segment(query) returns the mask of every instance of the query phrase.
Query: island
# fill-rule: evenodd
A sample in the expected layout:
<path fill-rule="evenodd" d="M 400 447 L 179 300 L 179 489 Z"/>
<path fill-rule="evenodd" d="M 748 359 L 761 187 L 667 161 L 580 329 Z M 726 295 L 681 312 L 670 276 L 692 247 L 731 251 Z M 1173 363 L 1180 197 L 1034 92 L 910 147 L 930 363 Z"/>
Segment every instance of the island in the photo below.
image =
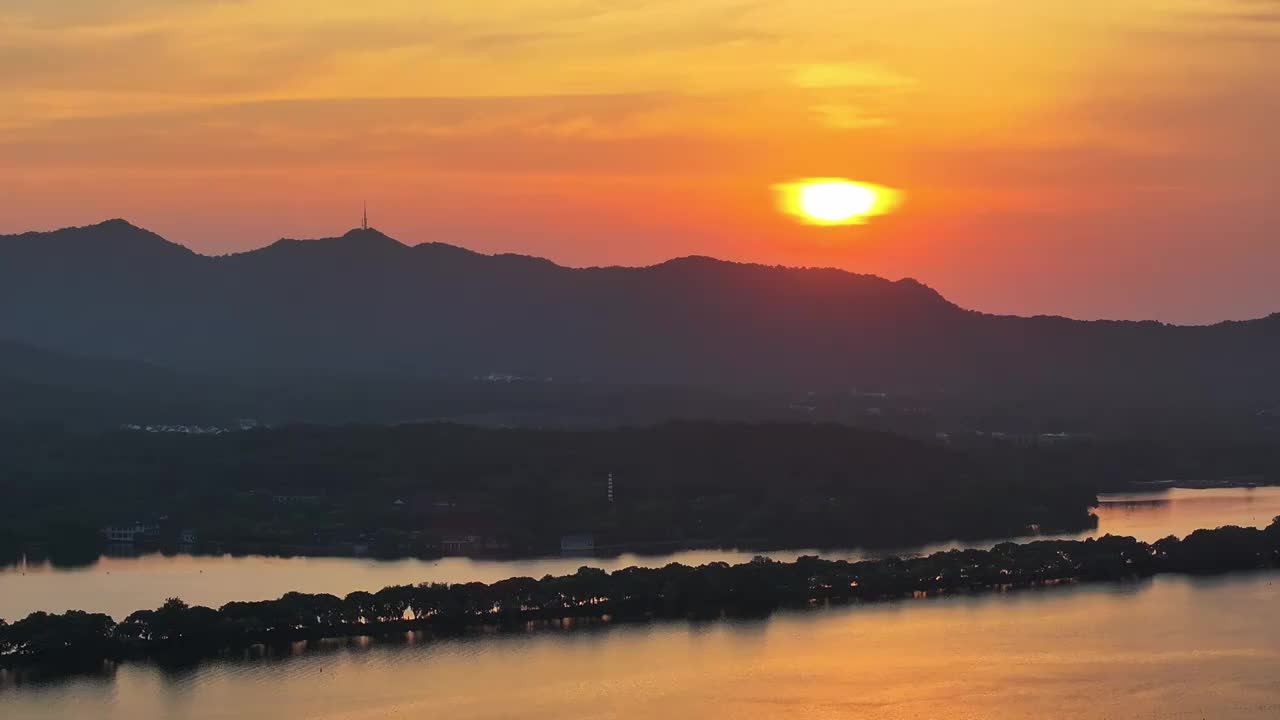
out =
<path fill-rule="evenodd" d="M 1147 544 L 1130 537 L 1003 543 L 989 549 L 954 550 L 918 557 L 847 562 L 806 556 L 789 563 L 759 558 L 744 564 L 713 563 L 697 567 L 673 564 L 660 568 L 629 568 L 610 572 L 584 567 L 571 576 L 517 577 L 492 583 L 428 584 L 387 587 L 376 592 L 355 591 L 342 598 L 327 594 L 289 593 L 276 600 L 229 603 L 218 609 L 189 605 L 174 597 L 156 609 L 139 610 L 118 622 L 107 615 L 73 611 L 62 614 L 37 612 L 10 624 L 0 620 L 0 666 L 41 674 L 100 670 L 104 664 L 143 658 L 190 660 L 260 646 L 323 638 L 392 635 L 418 631 L 429 637 L 454 635 L 489 626 L 521 632 L 542 624 L 574 621 L 637 622 L 666 618 L 707 619 L 766 616 L 779 608 L 798 608 L 966 593 L 999 592 L 1069 583 L 1124 581 L 1166 573 L 1205 574 L 1280 567 L 1280 517 L 1264 529 L 1229 526 Z"/>

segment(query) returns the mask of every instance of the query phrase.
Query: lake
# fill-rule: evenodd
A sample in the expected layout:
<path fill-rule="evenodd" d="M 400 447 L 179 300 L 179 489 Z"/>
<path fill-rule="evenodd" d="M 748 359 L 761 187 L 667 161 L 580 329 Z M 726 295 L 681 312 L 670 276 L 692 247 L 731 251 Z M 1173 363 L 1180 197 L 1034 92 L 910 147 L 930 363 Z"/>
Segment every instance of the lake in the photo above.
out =
<path fill-rule="evenodd" d="M 190 603 L 218 607 L 230 601 L 272 599 L 290 591 L 344 595 L 355 590 L 376 590 L 389 585 L 425 582 L 491 582 L 509 577 L 571 574 L 584 564 L 611 570 L 631 566 L 661 566 L 674 561 L 694 566 L 714 561 L 745 562 L 758 554 L 789 561 L 804 553 L 833 558 L 857 559 L 888 554 L 884 551 L 795 549 L 782 551 L 691 550 L 661 555 L 624 554 L 610 557 L 552 557 L 516 560 L 490 560 L 452 557 L 429 560 L 409 559 L 390 561 L 360 558 L 190 556 L 153 554 L 136 557 L 105 557 L 86 567 L 58 568 L 45 563 L 21 563 L 0 568 L 0 618 L 17 619 L 37 610 L 56 612 L 74 609 L 108 613 L 120 620 L 135 609 L 158 607 L 167 597 L 180 597 Z M 1230 524 L 1262 527 L 1280 514 L 1280 487 L 1193 490 L 1173 489 L 1159 492 L 1101 495 L 1097 531 L 1061 537 L 1113 534 L 1131 535 L 1145 541 Z M 943 543 L 928 546 L 895 550 L 900 554 L 926 553 L 976 543 Z"/>
<path fill-rule="evenodd" d="M 1262 572 L 1207 579 L 1165 575 L 1145 581 L 906 601 L 775 614 L 768 620 L 694 623 L 676 621 L 588 630 L 548 630 L 412 644 L 381 644 L 367 639 L 296 646 L 295 656 L 209 661 L 180 671 L 134 662 L 101 676 L 0 689 L 0 717 L 22 720 L 359 720 L 446 717 L 456 720 L 535 718 L 598 720 L 730 718 L 737 720 L 854 718 L 988 720 L 1169 720 L 1259 720 L 1280 717 L 1280 581 L 1280 573 Z"/>

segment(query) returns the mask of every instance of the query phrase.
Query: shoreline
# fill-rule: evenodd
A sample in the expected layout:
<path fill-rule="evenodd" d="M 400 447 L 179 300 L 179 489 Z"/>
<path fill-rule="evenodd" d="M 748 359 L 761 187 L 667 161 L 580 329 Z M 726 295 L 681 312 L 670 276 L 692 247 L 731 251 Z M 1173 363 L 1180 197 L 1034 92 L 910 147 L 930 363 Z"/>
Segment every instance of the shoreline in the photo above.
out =
<path fill-rule="evenodd" d="M 659 557 L 687 552 L 712 551 L 739 553 L 818 552 L 908 552 L 912 549 L 955 543 L 993 543 L 1007 541 L 1027 542 L 1094 530 L 1097 526 L 1096 515 L 1086 516 L 1092 521 L 1037 531 L 1027 527 L 1022 534 L 1000 533 L 975 533 L 971 535 L 888 540 L 880 542 L 829 542 L 752 539 L 725 540 L 705 539 L 638 542 L 597 545 L 584 551 L 501 551 L 452 554 L 433 554 L 356 552 L 344 546 L 277 545 L 253 543 L 221 543 L 202 545 L 174 546 L 159 544 L 122 547 L 100 546 L 79 551 L 79 556 L 59 556 L 45 545 L 25 545 L 0 558 L 0 567 L 15 566 L 22 562 L 69 569 L 94 566 L 103 558 L 139 558 L 159 555 L 164 557 L 251 558 L 256 557 L 278 559 L 304 558 L 364 560 L 378 562 L 418 561 L 431 562 L 447 559 L 463 559 L 481 562 L 512 562 L 575 558 L 586 561 L 612 559 L 624 556 Z"/>
<path fill-rule="evenodd" d="M 673 540 L 604 544 L 579 552 L 498 551 L 451 554 L 379 553 L 355 550 L 353 544 L 299 545 L 246 542 L 222 542 L 188 545 L 145 544 L 133 546 L 96 546 L 88 548 L 53 548 L 41 543 L 20 545 L 0 553 L 0 569 L 26 563 L 64 569 L 91 567 L 105 558 L 140 558 L 158 555 L 166 557 L 295 558 L 344 559 L 390 562 L 411 560 L 431 562 L 447 559 L 465 559 L 478 562 L 531 561 L 567 558 L 610 559 L 628 555 L 658 557 L 686 552 L 715 551 L 744 553 L 815 552 L 821 553 L 863 551 L 870 553 L 894 552 L 953 543 L 984 543 L 1000 541 L 1028 542 L 1086 532 L 1096 528 L 1096 524 L 1083 523 L 1048 531 L 1002 534 L 977 533 L 971 536 L 941 537 L 910 541 L 801 543 L 783 540 L 771 541 L 759 538 L 724 541 L 713 539 Z M 1120 498 L 1133 494 L 1159 494 L 1173 490 L 1207 491 L 1241 489 L 1251 490 L 1277 488 L 1280 484 L 1199 484 L 1181 481 L 1153 481 L 1099 490 L 1097 497 L 1098 505 L 1125 501 Z"/>
<path fill-rule="evenodd" d="M 929 540 L 914 545 L 834 544 L 827 545 L 784 543 L 663 542 L 598 546 L 589 551 L 418 555 L 412 554 L 379 555 L 371 553 L 339 552 L 321 548 L 239 547 L 232 549 L 216 547 L 137 547 L 131 553 L 105 548 L 85 562 L 69 562 L 62 558 L 54 560 L 49 553 L 40 552 L 41 548 L 20 548 L 16 557 L 0 557 L 0 567 L 14 567 L 22 563 L 64 569 L 91 567 L 104 559 L 137 559 L 158 556 L 169 558 L 189 557 L 208 558 L 322 559 L 367 561 L 392 563 L 406 561 L 434 562 L 444 560 L 463 560 L 492 563 L 577 559 L 587 563 L 596 560 L 610 560 L 630 555 L 642 558 L 656 558 L 688 552 L 763 553 L 796 552 L 884 552 L 951 543 L 984 543 L 1010 539 L 1010 535 L 985 537 Z M 1011 537 L 1020 541 L 1032 541 L 1040 535 L 1029 534 Z"/>
<path fill-rule="evenodd" d="M 1024 543 L 1002 543 L 989 550 L 950 550 L 907 559 L 889 558 L 852 562 L 807 556 L 788 563 L 758 558 L 743 564 L 712 563 L 696 567 L 672 564 L 662 568 L 629 568 L 611 572 L 583 567 L 574 575 L 508 579 L 488 584 L 482 583 L 389 586 L 375 593 L 356 591 L 342 598 L 333 595 L 289 593 L 276 600 L 228 603 L 218 610 L 189 606 L 174 598 L 156 610 L 138 610 L 119 622 L 106 615 L 71 611 L 58 616 L 39 612 L 9 623 L 0 622 L 0 668 L 47 677 L 89 672 L 111 663 L 140 659 L 198 659 L 295 641 L 391 635 L 417 631 L 433 635 L 453 635 L 474 628 L 527 628 L 530 624 L 574 622 L 592 619 L 608 623 L 665 619 L 706 620 L 765 617 L 780 609 L 962 594 L 978 594 L 1065 584 L 1124 581 L 1167 573 L 1202 575 L 1280 567 L 1280 517 L 1265 529 L 1230 526 L 1150 543 L 1114 536 L 1083 540 L 1043 540 Z"/>

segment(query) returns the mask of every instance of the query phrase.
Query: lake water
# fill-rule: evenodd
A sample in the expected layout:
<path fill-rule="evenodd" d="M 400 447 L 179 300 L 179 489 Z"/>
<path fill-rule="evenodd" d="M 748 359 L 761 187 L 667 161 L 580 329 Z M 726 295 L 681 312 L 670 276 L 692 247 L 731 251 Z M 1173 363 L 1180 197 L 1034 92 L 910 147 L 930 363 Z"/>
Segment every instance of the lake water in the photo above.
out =
<path fill-rule="evenodd" d="M 106 676 L 0 689 L 0 717 L 10 720 L 393 720 L 409 718 L 607 720 L 732 718 L 736 720 L 870 718 L 889 720 L 1272 720 L 1280 716 L 1280 573 L 1263 572 L 1208 579 L 1163 575 L 1149 581 L 907 601 L 778 614 L 761 622 L 668 622 L 577 631 L 556 630 L 405 645 L 352 640 L 288 657 L 211 661 L 183 670 L 165 670 L 146 663 L 126 664 Z"/>
<path fill-rule="evenodd" d="M 804 553 L 851 560 L 886 554 L 854 550 L 793 550 L 765 552 L 723 550 L 692 550 L 657 556 L 628 554 L 611 557 L 555 557 L 502 561 L 454 557 L 431 560 L 410 559 L 391 561 L 357 558 L 189 556 L 104 557 L 90 567 L 57 568 L 45 563 L 21 563 L 0 568 L 0 618 L 16 619 L 36 610 L 58 612 L 74 609 L 108 613 L 120 620 L 135 609 L 158 607 L 167 597 L 180 597 L 190 603 L 218 607 L 230 601 L 272 599 L 290 591 L 343 595 L 354 590 L 376 590 L 389 585 L 425 582 L 490 582 L 514 576 L 540 577 L 547 574 L 571 574 L 584 564 L 611 570 L 631 566 L 660 566 L 673 562 L 696 565 L 714 561 L 745 562 L 758 554 L 789 561 Z M 1280 514 L 1280 487 L 1195 490 L 1176 489 L 1159 492 L 1100 496 L 1098 531 L 1069 537 L 1109 534 L 1130 535 L 1146 541 L 1229 524 L 1262 527 Z M 967 545 L 960 542 L 898 550 L 904 555 Z"/>

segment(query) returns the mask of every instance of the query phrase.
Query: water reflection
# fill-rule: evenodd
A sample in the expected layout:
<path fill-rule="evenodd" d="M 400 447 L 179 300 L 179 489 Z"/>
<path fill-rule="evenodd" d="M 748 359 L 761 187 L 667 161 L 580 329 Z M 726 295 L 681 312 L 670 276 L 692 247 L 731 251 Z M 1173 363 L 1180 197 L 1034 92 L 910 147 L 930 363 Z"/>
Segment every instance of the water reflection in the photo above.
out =
<path fill-rule="evenodd" d="M 1111 500 L 1100 503 L 1111 510 L 1147 512 L 1152 512 L 1158 510 L 1170 511 L 1172 508 L 1172 501 L 1167 499 L 1152 499 L 1150 500 Z"/>
<path fill-rule="evenodd" d="M 788 562 L 803 554 L 819 554 L 828 558 L 856 560 L 871 556 L 906 555 L 976 545 L 956 542 L 878 551 L 855 549 L 795 549 L 760 553 L 752 550 L 690 550 L 655 556 L 629 553 L 606 557 L 551 557 L 516 560 L 494 560 L 453 557 L 433 559 L 380 560 L 364 558 L 337 558 L 164 555 L 99 556 L 92 565 L 67 568 L 49 558 L 27 557 L 0 570 L 0 617 L 13 619 L 37 610 L 60 612 L 75 608 L 111 614 L 118 619 L 139 608 L 159 606 L 167 598 L 177 596 L 191 603 L 217 607 L 230 601 L 274 599 L 290 591 L 344 595 L 356 589 L 375 590 L 391 585 L 424 582 L 492 582 L 510 577 L 571 574 L 584 564 L 611 570 L 632 566 L 662 566 L 674 561 L 694 566 L 716 561 L 747 562 L 757 553 Z M 1065 537 L 1111 534 L 1130 535 L 1149 542 L 1171 535 L 1182 536 L 1200 528 L 1232 524 L 1262 527 L 1280 513 L 1280 487 L 1195 490 L 1173 489 L 1155 493 L 1131 493 L 1100 496 L 1097 530 Z"/>
<path fill-rule="evenodd" d="M 98 564 L 106 554 L 93 549 L 77 548 L 62 548 L 54 547 L 41 550 L 30 550 L 22 551 L 11 549 L 0 556 L 0 572 L 15 572 L 23 573 L 36 569 L 72 570 L 90 568 Z"/>
<path fill-rule="evenodd" d="M 779 613 L 766 620 L 697 623 L 661 622 L 405 642 L 407 638 L 309 643 L 305 651 L 215 661 L 178 671 L 147 664 L 126 664 L 108 678 L 85 678 L 0 691 L 0 716 L 37 720 L 82 717 L 127 720 L 302 720 L 444 717 L 471 720 L 529 717 L 630 719 L 728 717 L 737 719 L 871 717 L 901 720 L 908 718 L 1140 718 L 1203 717 L 1245 720 L 1280 717 L 1280 626 L 1270 620 L 1280 596 L 1274 572 L 1208 579 L 1164 576 L 1139 584 L 1094 585 Z"/>

